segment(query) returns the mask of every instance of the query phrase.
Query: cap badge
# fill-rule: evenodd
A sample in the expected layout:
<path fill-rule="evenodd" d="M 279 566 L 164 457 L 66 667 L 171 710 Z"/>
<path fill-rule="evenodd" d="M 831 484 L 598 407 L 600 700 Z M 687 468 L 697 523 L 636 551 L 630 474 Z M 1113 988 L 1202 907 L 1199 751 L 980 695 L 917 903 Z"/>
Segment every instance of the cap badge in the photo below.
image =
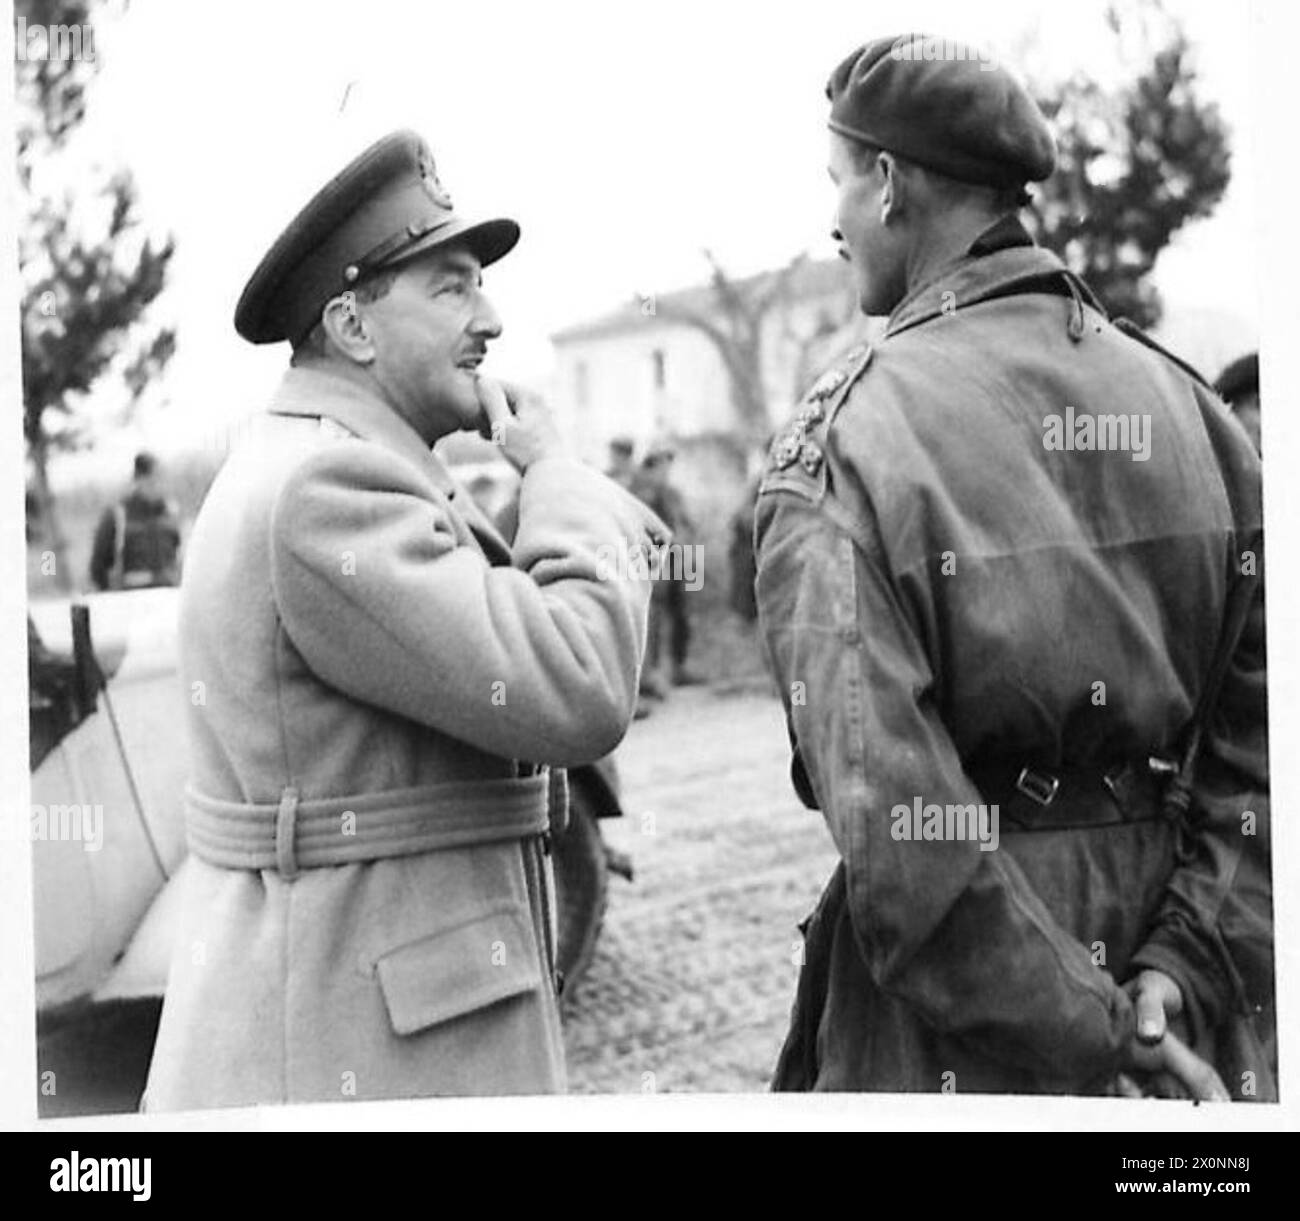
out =
<path fill-rule="evenodd" d="M 439 207 L 449 211 L 453 209 L 452 199 L 439 180 L 435 170 L 430 164 L 421 168 L 421 185 L 432 201 Z"/>

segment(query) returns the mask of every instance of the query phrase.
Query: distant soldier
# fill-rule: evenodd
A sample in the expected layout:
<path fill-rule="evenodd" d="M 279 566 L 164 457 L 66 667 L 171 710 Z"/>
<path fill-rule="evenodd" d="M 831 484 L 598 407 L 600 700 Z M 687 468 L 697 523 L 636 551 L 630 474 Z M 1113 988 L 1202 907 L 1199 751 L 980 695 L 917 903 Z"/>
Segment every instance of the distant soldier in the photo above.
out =
<path fill-rule="evenodd" d="M 1251 352 L 1238 358 L 1226 366 L 1215 383 L 1215 388 L 1226 402 L 1247 433 L 1258 452 L 1262 452 L 1258 353 Z"/>
<path fill-rule="evenodd" d="M 652 596 L 643 687 L 649 685 L 647 693 L 662 695 L 664 690 L 660 677 L 665 667 L 665 653 L 670 680 L 675 685 L 697 684 L 705 680 L 687 665 L 692 632 L 687 602 L 688 591 L 678 555 L 668 554 Z M 696 532 L 683 494 L 670 478 L 675 451 L 666 441 L 658 441 L 649 448 L 631 485 L 632 491 L 664 521 L 675 537 L 674 547 L 680 549 Z"/>
<path fill-rule="evenodd" d="M 819 380 L 771 449 L 756 519 L 759 614 L 788 716 L 796 791 L 825 817 L 842 861 L 809 922 L 795 1012 L 774 1082 L 779 1089 L 1052 1093 L 1181 1092 L 1203 1098 L 1266 1096 L 1271 1063 L 1260 1041 L 1224 1082 L 1209 1062 L 1218 1033 L 1269 1001 L 1272 983 L 1263 607 L 1255 580 L 1262 539 L 1259 459 L 1209 387 L 1174 360 L 1109 320 L 1084 283 L 1033 241 L 1016 214 L 1028 184 L 1053 172 L 1054 141 L 1035 103 L 1008 71 L 949 41 L 941 56 L 905 37 L 873 41 L 850 54 L 830 76 L 830 171 L 838 196 L 835 239 L 852 268 L 863 313 L 889 316 L 884 340 L 850 354 Z M 1215 701 L 1217 644 L 1235 637 Z"/>
<path fill-rule="evenodd" d="M 626 436 L 619 436 L 610 440 L 608 448 L 609 459 L 605 474 L 611 479 L 626 489 L 631 490 L 638 474 L 634 460 L 634 442 Z"/>
<path fill-rule="evenodd" d="M 179 582 L 181 534 L 177 506 L 161 492 L 157 459 L 147 451 L 135 456 L 131 485 L 120 500 L 103 511 L 95 532 L 90 563 L 90 577 L 97 590 L 126 589 L 174 585 Z"/>

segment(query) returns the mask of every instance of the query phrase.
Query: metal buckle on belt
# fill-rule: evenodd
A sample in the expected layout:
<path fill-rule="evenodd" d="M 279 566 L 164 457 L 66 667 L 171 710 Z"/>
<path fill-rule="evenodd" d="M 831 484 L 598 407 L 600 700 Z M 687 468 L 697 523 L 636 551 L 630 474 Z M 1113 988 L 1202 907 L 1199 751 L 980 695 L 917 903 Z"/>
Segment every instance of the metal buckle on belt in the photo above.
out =
<path fill-rule="evenodd" d="M 1015 788 L 1022 793 L 1044 807 L 1049 806 L 1056 796 L 1060 786 L 1059 778 L 1024 767 L 1020 772 L 1015 783 Z"/>

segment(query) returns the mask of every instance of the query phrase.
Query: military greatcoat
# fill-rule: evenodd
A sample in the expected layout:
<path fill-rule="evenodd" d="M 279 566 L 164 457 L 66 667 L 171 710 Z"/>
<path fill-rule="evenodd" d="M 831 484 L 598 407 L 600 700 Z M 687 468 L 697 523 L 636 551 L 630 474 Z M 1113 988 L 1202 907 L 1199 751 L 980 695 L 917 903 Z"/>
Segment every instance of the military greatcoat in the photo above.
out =
<path fill-rule="evenodd" d="M 383 403 L 325 372 L 289 370 L 268 412 L 220 472 L 196 523 L 183 585 L 180 634 L 192 767 L 186 819 L 194 859 L 145 1102 L 154 1109 L 316 1100 L 556 1091 L 565 1084 L 554 976 L 554 916 L 546 837 L 562 806 L 560 769 L 598 759 L 618 743 L 634 711 L 650 587 L 633 566 L 602 562 L 603 549 L 640 545 L 659 524 L 632 496 L 575 459 L 547 456 L 526 469 L 513 555 L 422 439 Z"/>

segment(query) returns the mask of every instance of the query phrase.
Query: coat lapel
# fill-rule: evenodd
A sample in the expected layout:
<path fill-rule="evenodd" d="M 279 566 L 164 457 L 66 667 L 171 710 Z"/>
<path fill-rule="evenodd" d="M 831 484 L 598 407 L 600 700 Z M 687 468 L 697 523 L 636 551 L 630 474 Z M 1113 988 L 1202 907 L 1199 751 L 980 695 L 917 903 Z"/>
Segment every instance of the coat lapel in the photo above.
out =
<path fill-rule="evenodd" d="M 450 471 L 436 452 L 428 451 L 428 461 L 438 472 L 434 479 L 441 486 L 452 486 L 455 490 L 453 503 L 492 565 L 509 566 L 512 560 L 512 554 L 508 543 L 480 508 L 468 491 L 456 482 Z"/>
<path fill-rule="evenodd" d="M 291 367 L 285 374 L 268 409 L 271 414 L 330 419 L 357 436 L 386 446 L 421 468 L 444 497 L 492 565 L 510 565 L 510 547 L 479 508 L 468 491 L 459 484 L 441 458 L 431 450 L 411 426 L 383 402 L 352 383 L 317 370 Z"/>

